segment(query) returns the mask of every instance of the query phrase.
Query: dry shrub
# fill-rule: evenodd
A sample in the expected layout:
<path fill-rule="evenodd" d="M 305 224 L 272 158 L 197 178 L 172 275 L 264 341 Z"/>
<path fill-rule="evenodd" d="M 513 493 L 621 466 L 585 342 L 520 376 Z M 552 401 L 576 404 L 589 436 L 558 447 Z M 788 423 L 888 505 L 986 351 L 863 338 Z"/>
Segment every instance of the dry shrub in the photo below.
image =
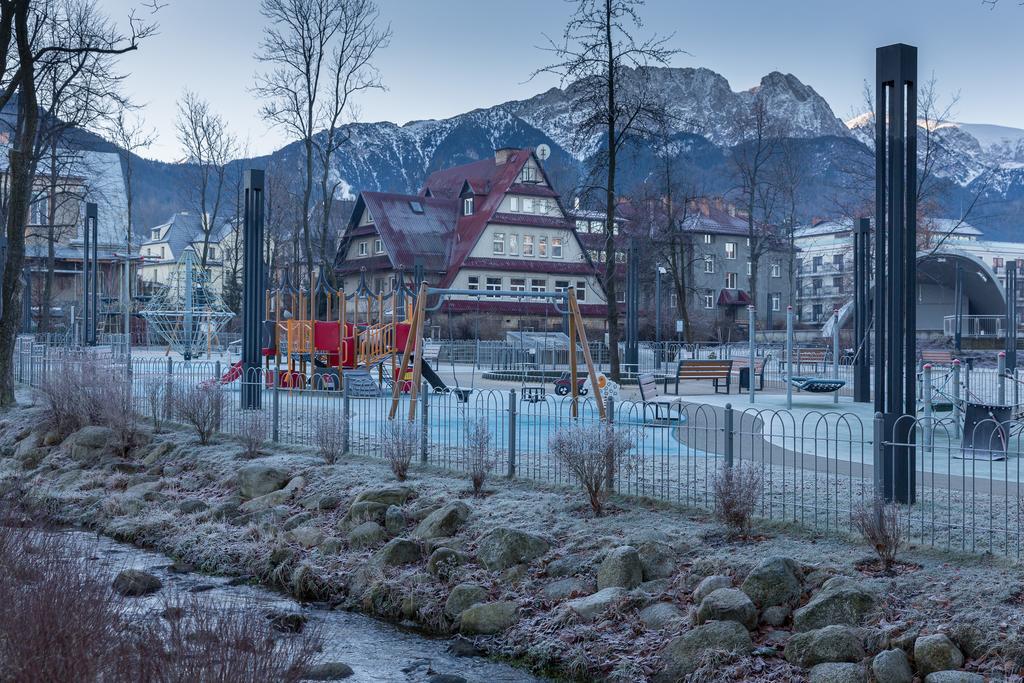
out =
<path fill-rule="evenodd" d="M 266 417 L 261 410 L 248 409 L 242 411 L 239 423 L 240 434 L 244 449 L 244 457 L 251 459 L 258 457 L 266 441 L 269 429 Z"/>
<path fill-rule="evenodd" d="M 212 436 L 219 426 L 220 418 L 223 409 L 224 397 L 223 391 L 219 385 L 199 385 L 175 391 L 174 399 L 175 414 L 179 420 L 193 427 L 201 444 L 205 445 L 209 443 Z"/>
<path fill-rule="evenodd" d="M 307 628 L 301 635 L 277 635 L 259 609 L 255 606 L 201 603 L 194 597 L 171 606 L 165 613 L 179 618 L 161 619 L 111 590 L 111 579 L 98 564 L 87 559 L 93 551 L 64 533 L 49 533 L 0 525 L 0 570 L 5 578 L 0 584 L 0 659 L 3 663 L 3 681 L 106 681 L 116 683 L 142 681 L 181 683 L 188 681 L 299 681 L 315 658 L 322 640 L 317 628 Z"/>
<path fill-rule="evenodd" d="M 154 428 L 154 432 L 159 433 L 162 429 L 163 420 L 172 418 L 173 414 L 174 394 L 174 384 L 170 377 L 149 377 L 144 381 L 143 388 L 145 399 Z"/>
<path fill-rule="evenodd" d="M 634 436 L 632 430 L 618 429 L 611 424 L 603 422 L 598 425 L 575 422 L 569 426 L 559 430 L 549 439 L 549 449 L 558 461 L 568 469 L 586 491 L 590 505 L 596 516 L 603 514 L 605 500 L 610 492 L 609 485 L 616 472 L 621 472 L 627 476 L 636 466 L 636 458 L 633 454 Z"/>
<path fill-rule="evenodd" d="M 314 435 L 315 445 L 319 453 L 328 464 L 335 464 L 345 452 L 346 433 L 348 429 L 347 420 L 342 416 L 326 415 L 316 421 Z"/>
<path fill-rule="evenodd" d="M 417 422 L 394 419 L 388 421 L 384 431 L 383 457 L 399 481 L 404 481 L 407 477 L 409 467 L 416 452 L 418 443 L 420 439 L 420 430 Z"/>
<path fill-rule="evenodd" d="M 880 499 L 855 505 L 851 514 L 851 524 L 872 546 L 881 561 L 884 571 L 891 572 L 898 553 L 904 542 L 904 530 L 898 505 L 894 503 L 887 503 Z"/>
<path fill-rule="evenodd" d="M 474 495 L 480 496 L 487 476 L 493 470 L 497 463 L 497 456 L 494 448 L 491 430 L 486 419 L 480 418 L 468 422 L 466 428 L 466 452 L 467 466 L 472 483 Z"/>
<path fill-rule="evenodd" d="M 735 536 L 741 535 L 749 530 L 752 516 L 761 497 L 763 477 L 761 469 L 745 462 L 738 465 L 724 467 L 716 473 L 713 480 L 714 506 L 716 516 L 729 527 L 731 534 Z"/>

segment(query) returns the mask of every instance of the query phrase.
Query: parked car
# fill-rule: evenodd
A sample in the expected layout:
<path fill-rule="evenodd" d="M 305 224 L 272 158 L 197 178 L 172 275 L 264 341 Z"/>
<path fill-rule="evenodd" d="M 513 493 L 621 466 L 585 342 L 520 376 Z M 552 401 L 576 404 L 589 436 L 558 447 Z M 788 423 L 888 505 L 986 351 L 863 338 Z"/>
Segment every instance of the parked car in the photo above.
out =
<path fill-rule="evenodd" d="M 571 392 L 571 376 L 569 372 L 564 372 L 561 377 L 554 382 L 555 390 L 556 394 L 560 396 L 568 396 Z M 588 393 L 584 386 L 586 379 L 585 375 L 577 377 L 577 385 L 578 395 L 582 396 Z"/>

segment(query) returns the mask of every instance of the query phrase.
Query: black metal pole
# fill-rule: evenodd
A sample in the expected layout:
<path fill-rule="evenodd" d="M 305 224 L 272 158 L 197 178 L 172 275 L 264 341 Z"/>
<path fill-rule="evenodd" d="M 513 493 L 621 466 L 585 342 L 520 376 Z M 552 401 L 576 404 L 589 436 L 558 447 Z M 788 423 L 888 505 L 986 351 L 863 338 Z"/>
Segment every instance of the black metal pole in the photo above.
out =
<path fill-rule="evenodd" d="M 0 235 L 0 282 L 2 282 L 6 270 L 7 256 L 7 239 L 5 235 Z M 0 296 L 0 317 L 3 313 L 3 298 Z"/>
<path fill-rule="evenodd" d="M 99 315 L 98 300 L 100 273 L 98 259 L 98 221 L 97 204 L 89 203 L 86 211 L 91 213 L 91 221 L 92 239 L 91 243 L 92 251 L 92 264 L 91 268 L 92 276 L 91 306 L 92 314 L 89 345 L 97 345 L 97 332 Z"/>
<path fill-rule="evenodd" d="M 962 346 L 963 301 L 964 296 L 963 289 L 963 270 L 958 260 L 955 271 L 955 287 L 954 316 L 954 345 L 957 353 L 961 352 Z"/>
<path fill-rule="evenodd" d="M 1016 369 L 1017 357 L 1016 333 L 1017 325 L 1016 303 L 1017 295 L 1017 266 L 1015 260 L 1010 260 L 1006 267 L 1006 294 L 1007 304 L 1005 341 L 1006 365 L 1007 371 L 1012 372 Z"/>
<path fill-rule="evenodd" d="M 883 450 L 882 493 L 886 499 L 909 504 L 915 501 L 916 454 L 913 425 L 916 414 L 916 155 L 917 107 L 916 103 L 917 49 L 904 43 L 879 48 L 876 52 L 876 274 L 876 323 L 880 328 L 884 317 L 885 329 L 876 329 L 876 360 L 885 359 L 885 371 L 876 370 L 876 407 L 883 411 L 885 437 L 892 445 Z M 886 298 L 885 310 L 880 313 L 878 303 Z"/>
<path fill-rule="evenodd" d="M 860 218 L 854 236 L 854 329 L 854 401 L 859 402 L 870 402 L 870 346 L 868 336 L 868 303 L 870 296 L 868 277 L 870 238 L 870 219 Z"/>
<path fill-rule="evenodd" d="M 631 239 L 629 245 L 627 268 L 627 301 L 625 361 L 627 366 L 635 369 L 638 365 L 638 312 L 640 299 L 639 292 L 639 251 L 637 239 Z"/>
<path fill-rule="evenodd" d="M 264 171 L 252 169 L 246 171 L 244 182 L 243 263 L 243 320 L 241 405 L 242 409 L 257 409 L 261 407 L 262 380 L 260 376 L 264 296 L 265 267 L 262 258 L 262 250 L 264 227 Z"/>

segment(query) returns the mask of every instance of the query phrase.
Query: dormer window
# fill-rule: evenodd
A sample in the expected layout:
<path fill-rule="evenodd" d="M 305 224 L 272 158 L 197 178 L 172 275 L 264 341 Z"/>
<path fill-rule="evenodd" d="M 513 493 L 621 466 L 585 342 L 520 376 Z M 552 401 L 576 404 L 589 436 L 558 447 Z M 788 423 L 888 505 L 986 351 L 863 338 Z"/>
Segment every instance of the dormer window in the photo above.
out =
<path fill-rule="evenodd" d="M 474 197 L 467 197 L 463 199 L 463 215 L 468 216 L 472 215 L 474 211 Z"/>
<path fill-rule="evenodd" d="M 518 180 L 523 183 L 537 183 L 540 181 L 540 177 L 538 169 L 534 164 L 527 164 L 523 169 Z"/>
<path fill-rule="evenodd" d="M 151 235 L 151 239 L 156 240 L 160 239 L 160 228 L 155 228 L 157 229 L 153 229 Z"/>

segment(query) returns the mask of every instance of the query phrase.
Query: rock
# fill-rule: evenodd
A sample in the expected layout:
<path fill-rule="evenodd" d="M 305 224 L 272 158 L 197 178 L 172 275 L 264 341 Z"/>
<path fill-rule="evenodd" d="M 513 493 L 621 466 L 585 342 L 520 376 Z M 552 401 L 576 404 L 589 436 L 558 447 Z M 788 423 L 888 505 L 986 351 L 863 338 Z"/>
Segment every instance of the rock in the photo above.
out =
<path fill-rule="evenodd" d="M 772 557 L 763 561 L 749 573 L 739 588 L 760 608 L 776 606 L 793 606 L 799 603 L 803 591 L 801 582 L 799 565 L 793 560 L 785 557 Z"/>
<path fill-rule="evenodd" d="M 873 591 L 869 590 L 856 581 L 845 577 L 834 577 L 825 582 L 822 587 L 805 606 L 798 609 L 794 614 L 794 627 L 798 632 L 818 629 L 831 625 L 859 626 L 876 605 L 876 597 Z"/>
<path fill-rule="evenodd" d="M 388 565 L 399 565 L 408 564 L 419 561 L 422 557 L 422 548 L 417 542 L 399 537 L 393 539 L 386 544 L 382 549 L 378 551 L 374 558 L 379 564 Z"/>
<path fill-rule="evenodd" d="M 877 683 L 912 683 L 914 676 L 906 655 L 904 651 L 899 649 L 894 649 L 881 652 L 874 657 L 871 666 L 872 672 Z"/>
<path fill-rule="evenodd" d="M 478 543 L 477 554 L 478 559 L 484 567 L 492 571 L 500 571 L 517 564 L 530 562 L 544 555 L 549 549 L 549 543 L 541 537 L 518 529 L 500 527 L 491 530 L 482 537 Z"/>
<path fill-rule="evenodd" d="M 342 500 L 340 496 L 333 494 L 315 494 L 305 496 L 298 501 L 298 505 L 304 509 L 316 511 L 328 511 L 336 509 L 340 504 Z"/>
<path fill-rule="evenodd" d="M 348 534 L 347 539 L 351 548 L 360 549 L 373 547 L 383 542 L 386 537 L 386 533 L 383 527 L 373 521 L 367 521 L 357 526 Z"/>
<path fill-rule="evenodd" d="M 448 503 L 439 509 L 431 513 L 421 521 L 411 536 L 423 540 L 454 536 L 468 518 L 470 514 L 470 508 L 466 503 L 456 500 Z"/>
<path fill-rule="evenodd" d="M 283 633 L 298 633 L 303 630 L 308 619 L 305 615 L 297 612 L 289 612 L 271 611 L 266 615 L 272 627 L 276 630 Z"/>
<path fill-rule="evenodd" d="M 461 613 L 460 622 L 460 633 L 464 635 L 491 635 L 499 633 L 505 630 L 515 623 L 516 619 L 517 603 L 509 601 L 475 604 Z"/>
<path fill-rule="evenodd" d="M 809 677 L 809 683 L 864 683 L 866 677 L 864 669 L 861 665 L 854 663 L 822 663 L 812 667 Z"/>
<path fill-rule="evenodd" d="M 545 571 L 548 576 L 555 578 L 571 576 L 581 573 L 589 564 L 588 560 L 579 555 L 571 555 L 566 557 L 554 560 L 547 564 Z"/>
<path fill-rule="evenodd" d="M 699 605 L 695 618 L 696 624 L 701 624 L 711 621 L 732 621 L 742 624 L 749 629 L 754 629 L 757 624 L 757 611 L 753 603 L 747 595 L 740 590 L 732 588 L 721 588 L 710 593 Z"/>
<path fill-rule="evenodd" d="M 290 536 L 294 542 L 306 549 L 310 549 L 319 545 L 323 540 L 324 536 L 323 532 L 315 526 L 310 525 L 308 526 L 301 526 L 290 531 Z"/>
<path fill-rule="evenodd" d="M 209 506 L 205 501 L 198 499 L 187 499 L 179 503 L 178 509 L 182 514 L 195 514 L 204 512 L 208 510 Z"/>
<path fill-rule="evenodd" d="M 148 572 L 135 569 L 128 569 L 120 572 L 115 578 L 112 585 L 114 591 L 124 596 L 131 597 L 139 597 L 154 593 L 162 588 L 162 583 L 159 578 Z"/>
<path fill-rule="evenodd" d="M 410 487 L 406 486 L 390 486 L 379 488 L 367 489 L 358 494 L 354 502 L 373 502 L 382 504 L 386 507 L 392 505 L 400 506 L 405 504 L 414 494 L 414 490 Z"/>
<path fill-rule="evenodd" d="M 237 475 L 238 486 L 242 498 L 248 500 L 260 497 L 283 488 L 291 478 L 291 474 L 282 468 L 260 463 L 250 463 L 239 468 Z"/>
<path fill-rule="evenodd" d="M 637 546 L 637 551 L 643 571 L 643 580 L 648 581 L 671 577 L 675 572 L 677 561 L 677 555 L 673 548 L 666 543 L 654 541 L 648 541 Z"/>
<path fill-rule="evenodd" d="M 860 637 L 854 629 L 839 625 L 831 625 L 823 628 L 793 634 L 786 644 L 784 653 L 785 659 L 794 665 L 807 668 L 821 663 L 832 662 L 858 662 L 866 656 Z"/>
<path fill-rule="evenodd" d="M 284 489 L 280 489 L 245 501 L 239 508 L 242 513 L 257 513 L 272 509 L 287 502 L 291 498 L 291 493 Z"/>
<path fill-rule="evenodd" d="M 480 585 L 469 583 L 463 583 L 455 586 L 452 590 L 444 606 L 444 614 L 454 621 L 458 619 L 463 612 L 474 604 L 485 602 L 488 596 L 486 589 Z"/>
<path fill-rule="evenodd" d="M 308 512 L 301 512 L 288 517 L 282 525 L 282 529 L 286 531 L 290 531 L 304 524 L 313 518 L 312 514 Z"/>
<path fill-rule="evenodd" d="M 627 593 L 622 587 L 609 587 L 588 596 L 563 603 L 580 617 L 581 621 L 592 621 L 616 601 L 626 597 Z"/>
<path fill-rule="evenodd" d="M 91 461 L 109 448 L 116 440 L 113 430 L 107 427 L 92 425 L 77 431 L 67 438 L 64 445 L 71 458 L 79 462 Z"/>
<path fill-rule="evenodd" d="M 586 582 L 581 579 L 573 577 L 561 579 L 547 585 L 540 591 L 540 597 L 545 600 L 559 602 L 575 595 L 585 595 L 591 592 L 590 586 Z"/>
<path fill-rule="evenodd" d="M 430 573 L 440 577 L 449 577 L 455 568 L 465 563 L 466 557 L 461 553 L 450 548 L 442 547 L 433 551 L 428 559 L 427 568 Z"/>
<path fill-rule="evenodd" d="M 599 591 L 611 587 L 620 587 L 630 589 L 639 585 L 643 580 L 643 568 L 637 550 L 630 546 L 620 546 L 609 551 L 600 565 L 597 574 L 597 583 Z"/>
<path fill-rule="evenodd" d="M 924 683 L 985 683 L 985 678 L 978 674 L 961 671 L 948 670 L 946 671 L 934 672 L 927 675 L 924 680 Z"/>
<path fill-rule="evenodd" d="M 319 545 L 318 550 L 325 555 L 335 555 L 340 553 L 344 547 L 344 542 L 340 537 L 334 536 L 327 536 Z"/>
<path fill-rule="evenodd" d="M 721 622 L 713 621 L 697 627 L 673 639 L 666 645 L 661 654 L 664 669 L 653 679 L 661 683 L 673 683 L 684 678 L 699 667 L 701 656 L 710 651 L 724 651 L 745 655 L 753 651 L 753 644 L 746 628 L 735 622 Z"/>
<path fill-rule="evenodd" d="M 385 519 L 386 512 L 389 506 L 385 504 L 373 501 L 361 501 L 353 503 L 343 521 L 354 527 L 367 521 L 372 521 L 383 526 Z"/>
<path fill-rule="evenodd" d="M 763 610 L 760 617 L 760 623 L 765 625 L 777 627 L 782 626 L 789 618 L 792 612 L 789 607 L 781 606 L 772 606 Z"/>
<path fill-rule="evenodd" d="M 502 571 L 499 577 L 500 582 L 506 585 L 519 583 L 521 581 L 527 576 L 527 566 L 523 564 L 517 564 Z"/>
<path fill-rule="evenodd" d="M 385 516 L 385 522 L 384 527 L 388 534 L 394 536 L 400 535 L 404 531 L 406 524 L 405 516 L 400 507 L 392 505 L 386 509 Z"/>
<path fill-rule="evenodd" d="M 59 432 L 55 430 L 51 429 L 44 434 L 42 441 L 42 445 L 49 447 L 55 446 L 61 443 L 62 440 Z"/>
<path fill-rule="evenodd" d="M 461 676 L 450 674 L 436 674 L 427 679 L 427 683 L 467 683 L 467 679 Z"/>
<path fill-rule="evenodd" d="M 307 667 L 300 677 L 304 680 L 321 681 L 333 681 L 345 679 L 353 675 L 353 670 L 346 664 L 339 662 L 327 662 Z"/>
<path fill-rule="evenodd" d="M 695 603 L 699 605 L 711 592 L 723 588 L 731 588 L 733 584 L 731 577 L 720 575 L 714 575 L 704 578 L 693 592 L 692 596 Z"/>
<path fill-rule="evenodd" d="M 667 626 L 678 624 L 682 622 L 685 618 L 685 614 L 673 604 L 664 602 L 659 602 L 648 606 L 639 612 L 639 618 L 646 627 L 653 630 L 659 630 Z"/>
<path fill-rule="evenodd" d="M 935 634 L 916 638 L 914 645 L 914 661 L 918 672 L 922 677 L 934 672 L 958 669 L 964 664 L 964 656 L 954 643 L 944 634 Z"/>
<path fill-rule="evenodd" d="M 633 592 L 638 592 L 655 596 L 665 593 L 670 592 L 671 586 L 669 579 L 655 579 L 641 583 Z"/>

